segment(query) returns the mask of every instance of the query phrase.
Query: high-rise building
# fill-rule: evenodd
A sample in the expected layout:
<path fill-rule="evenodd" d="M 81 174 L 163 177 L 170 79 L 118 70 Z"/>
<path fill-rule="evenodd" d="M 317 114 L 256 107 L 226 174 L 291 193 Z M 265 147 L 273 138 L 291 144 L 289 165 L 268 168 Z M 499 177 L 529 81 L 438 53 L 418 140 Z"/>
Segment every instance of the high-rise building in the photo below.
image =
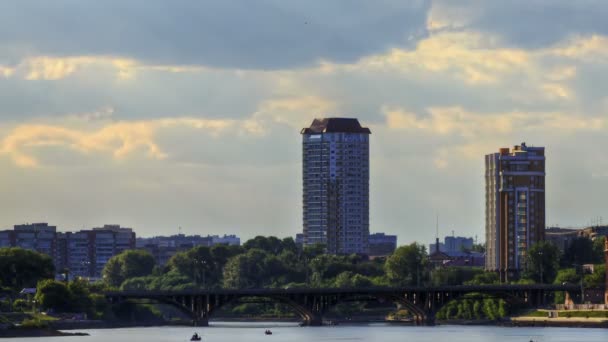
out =
<path fill-rule="evenodd" d="M 528 250 L 533 244 L 544 239 L 545 223 L 545 158 L 544 147 L 531 147 L 523 143 L 512 148 L 501 148 L 499 152 L 486 155 L 485 160 L 486 196 L 486 270 L 499 272 L 502 281 L 506 281 L 519 276 L 519 272 L 526 268 L 525 261 Z"/>
<path fill-rule="evenodd" d="M 304 245 L 324 244 L 328 253 L 337 254 L 349 254 L 354 253 L 367 254 L 369 233 L 369 136 L 371 132 L 368 128 L 362 127 L 356 118 L 326 118 L 314 120 L 310 127 L 302 129 L 303 148 L 303 223 Z"/>

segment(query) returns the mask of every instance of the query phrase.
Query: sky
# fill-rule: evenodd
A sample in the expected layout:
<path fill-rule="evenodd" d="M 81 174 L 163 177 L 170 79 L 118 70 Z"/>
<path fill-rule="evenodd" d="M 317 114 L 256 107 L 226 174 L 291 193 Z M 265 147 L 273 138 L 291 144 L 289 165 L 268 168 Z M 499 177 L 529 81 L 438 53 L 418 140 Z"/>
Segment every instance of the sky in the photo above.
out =
<path fill-rule="evenodd" d="M 608 222 L 608 153 L 608 2 L 601 0 L 461 0 L 309 0 L 305 1 L 259 0 L 157 1 L 19 0 L 0 3 L 0 229 L 27 222 L 48 222 L 65 231 L 114 224 L 133 227 L 140 237 L 181 232 L 189 234 L 236 234 L 245 239 L 258 235 L 292 236 L 301 231 L 301 130 L 316 117 L 355 117 L 371 129 L 370 230 L 398 235 L 400 245 L 414 241 L 429 243 L 435 238 L 435 218 L 438 213 L 440 235 L 484 236 L 484 155 L 520 143 L 547 148 L 547 225 L 583 226 L 604 215 Z"/>

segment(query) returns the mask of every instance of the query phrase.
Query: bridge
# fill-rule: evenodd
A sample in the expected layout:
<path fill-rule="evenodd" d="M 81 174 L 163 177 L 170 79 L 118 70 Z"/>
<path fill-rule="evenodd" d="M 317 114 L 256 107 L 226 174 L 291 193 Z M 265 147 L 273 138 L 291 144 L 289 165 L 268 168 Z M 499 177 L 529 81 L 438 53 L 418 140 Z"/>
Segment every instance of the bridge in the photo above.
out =
<path fill-rule="evenodd" d="M 354 300 L 367 301 L 393 302 L 406 308 L 414 317 L 416 324 L 434 325 L 435 314 L 445 304 L 452 300 L 474 293 L 504 299 L 508 302 L 535 307 L 546 305 L 551 293 L 566 292 L 573 298 L 580 297 L 581 290 L 580 286 L 573 284 L 555 285 L 536 284 L 532 285 L 489 285 L 467 286 L 415 287 L 389 288 L 385 287 L 361 288 L 318 288 L 252 289 L 230 290 L 226 289 L 177 291 L 123 291 L 107 292 L 105 296 L 109 302 L 114 304 L 135 299 L 143 299 L 172 305 L 191 316 L 195 325 L 206 326 L 214 312 L 223 306 L 248 298 L 264 299 L 288 305 L 302 318 L 304 324 L 312 326 L 322 325 L 324 313 L 333 306 L 340 303 Z"/>

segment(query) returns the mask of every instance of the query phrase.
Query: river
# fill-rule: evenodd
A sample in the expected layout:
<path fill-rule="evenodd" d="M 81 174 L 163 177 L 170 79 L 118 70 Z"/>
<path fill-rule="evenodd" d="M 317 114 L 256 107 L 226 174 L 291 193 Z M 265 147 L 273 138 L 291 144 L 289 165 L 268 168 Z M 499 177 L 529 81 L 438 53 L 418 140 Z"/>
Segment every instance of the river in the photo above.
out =
<path fill-rule="evenodd" d="M 512 328 L 488 326 L 448 326 L 420 327 L 383 324 L 359 325 L 347 325 L 323 327 L 299 327 L 294 324 L 272 323 L 221 323 L 213 322 L 210 327 L 202 328 L 179 327 L 137 328 L 99 330 L 83 330 L 91 335 L 87 337 L 63 337 L 41 338 L 45 341 L 58 342 L 74 342 L 78 341 L 93 342 L 121 342 L 188 341 L 193 332 L 199 332 L 205 342 L 260 342 L 264 341 L 297 342 L 365 341 L 374 342 L 473 342 L 506 341 L 528 342 L 532 340 L 542 342 L 552 341 L 567 342 L 581 342 L 608 341 L 608 329 L 554 328 Z M 41 342 L 40 338 L 21 338 L 17 341 L 32 341 Z M 272 330 L 273 336 L 265 336 L 263 331 L 268 328 Z"/>

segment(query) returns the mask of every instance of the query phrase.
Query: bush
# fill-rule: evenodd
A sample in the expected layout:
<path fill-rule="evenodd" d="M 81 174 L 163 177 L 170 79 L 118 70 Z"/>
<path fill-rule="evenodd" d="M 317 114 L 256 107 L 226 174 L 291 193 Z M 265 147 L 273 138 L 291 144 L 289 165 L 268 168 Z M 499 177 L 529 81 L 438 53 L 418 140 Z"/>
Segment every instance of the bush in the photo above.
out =
<path fill-rule="evenodd" d="M 32 309 L 32 305 L 25 300 L 23 299 L 18 299 L 13 302 L 13 310 L 22 312 L 31 311 Z"/>

